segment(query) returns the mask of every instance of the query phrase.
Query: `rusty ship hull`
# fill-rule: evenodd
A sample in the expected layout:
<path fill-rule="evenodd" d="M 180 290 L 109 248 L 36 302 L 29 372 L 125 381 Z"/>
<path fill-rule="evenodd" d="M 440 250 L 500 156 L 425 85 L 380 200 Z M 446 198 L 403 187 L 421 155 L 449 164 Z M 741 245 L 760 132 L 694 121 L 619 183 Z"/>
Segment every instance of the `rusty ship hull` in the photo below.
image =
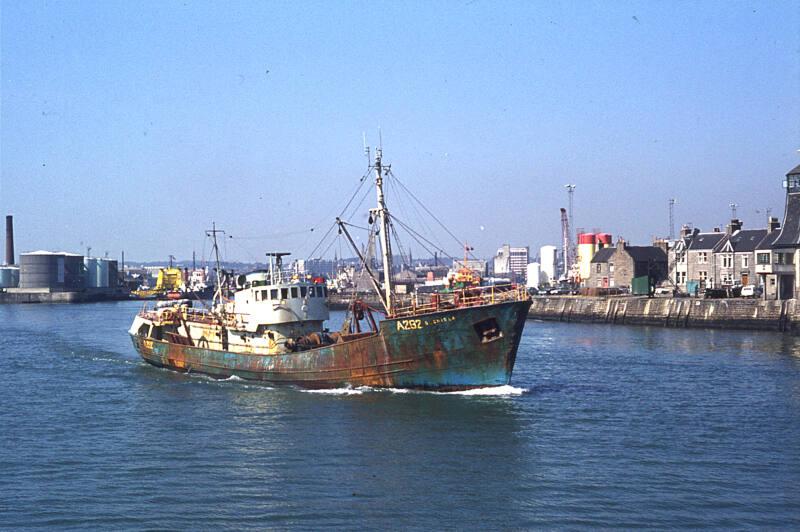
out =
<path fill-rule="evenodd" d="M 335 344 L 304 351 L 275 355 L 237 353 L 169 342 L 132 334 L 133 344 L 145 361 L 156 366 L 183 372 L 201 373 L 220 379 L 232 377 L 316 389 L 366 386 L 450 391 L 509 384 L 531 300 L 521 300 L 421 314 L 406 318 L 390 318 L 380 322 L 378 331 Z"/>

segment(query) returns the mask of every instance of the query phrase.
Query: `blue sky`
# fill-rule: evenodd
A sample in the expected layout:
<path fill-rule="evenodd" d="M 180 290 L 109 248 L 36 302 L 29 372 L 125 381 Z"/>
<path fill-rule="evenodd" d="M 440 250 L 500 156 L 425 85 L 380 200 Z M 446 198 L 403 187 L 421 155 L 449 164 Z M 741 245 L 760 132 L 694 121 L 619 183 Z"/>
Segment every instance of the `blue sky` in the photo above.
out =
<path fill-rule="evenodd" d="M 0 143 L 0 208 L 15 215 L 17 250 L 85 248 L 142 261 L 209 252 L 202 233 L 213 221 L 239 238 L 227 247 L 228 259 L 251 260 L 279 247 L 306 255 L 346 201 L 365 168 L 362 131 L 374 147 L 381 127 L 385 157 L 396 173 L 457 235 L 473 244 L 478 256 L 490 256 L 503 242 L 535 248 L 560 239 L 559 207 L 566 206 L 565 183 L 575 183 L 575 226 L 611 232 L 640 245 L 668 232 L 668 198 L 677 197 L 676 219 L 705 229 L 727 222 L 734 201 L 746 227 L 764 226 L 764 208 L 783 215 L 782 175 L 800 162 L 800 8 L 796 2 L 474 2 L 2 2 L 2 117 Z"/>

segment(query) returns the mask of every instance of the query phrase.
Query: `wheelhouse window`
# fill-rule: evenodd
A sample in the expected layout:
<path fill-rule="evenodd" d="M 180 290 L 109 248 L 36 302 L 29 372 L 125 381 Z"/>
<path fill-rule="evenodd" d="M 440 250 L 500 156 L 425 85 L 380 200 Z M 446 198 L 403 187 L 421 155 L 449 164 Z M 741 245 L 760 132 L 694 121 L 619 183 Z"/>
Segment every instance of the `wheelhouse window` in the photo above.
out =
<path fill-rule="evenodd" d="M 281 299 L 284 300 L 288 299 L 289 295 L 289 289 L 287 288 L 281 288 Z"/>
<path fill-rule="evenodd" d="M 308 291 L 309 297 L 315 297 L 315 288 L 316 287 L 312 286 L 308 288 Z"/>
<path fill-rule="evenodd" d="M 324 291 L 322 286 L 317 286 L 316 289 L 317 293 L 317 297 L 325 297 Z"/>
<path fill-rule="evenodd" d="M 307 287 L 303 286 L 301 286 L 300 289 L 300 296 L 301 298 L 305 298 L 307 294 Z"/>
<path fill-rule="evenodd" d="M 278 298 L 278 289 L 271 289 L 270 292 L 270 299 L 275 300 L 279 299 Z"/>
<path fill-rule="evenodd" d="M 297 298 L 298 296 L 298 288 L 296 287 L 291 287 L 291 297 L 293 298 Z"/>

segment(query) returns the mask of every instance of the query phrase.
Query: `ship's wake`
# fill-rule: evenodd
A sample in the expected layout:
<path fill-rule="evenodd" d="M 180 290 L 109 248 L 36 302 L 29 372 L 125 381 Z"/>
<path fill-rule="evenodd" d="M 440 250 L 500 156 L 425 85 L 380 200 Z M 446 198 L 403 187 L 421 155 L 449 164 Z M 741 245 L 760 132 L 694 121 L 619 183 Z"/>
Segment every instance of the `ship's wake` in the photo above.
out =
<path fill-rule="evenodd" d="M 367 386 L 312 390 L 308 389 L 300 389 L 301 392 L 307 393 L 348 396 L 351 395 L 361 395 L 365 393 L 419 394 L 440 395 L 487 396 L 519 396 L 529 392 L 529 389 L 507 385 L 500 386 L 477 388 L 468 390 L 444 392 L 428 390 L 419 390 L 400 388 L 376 388 Z"/>

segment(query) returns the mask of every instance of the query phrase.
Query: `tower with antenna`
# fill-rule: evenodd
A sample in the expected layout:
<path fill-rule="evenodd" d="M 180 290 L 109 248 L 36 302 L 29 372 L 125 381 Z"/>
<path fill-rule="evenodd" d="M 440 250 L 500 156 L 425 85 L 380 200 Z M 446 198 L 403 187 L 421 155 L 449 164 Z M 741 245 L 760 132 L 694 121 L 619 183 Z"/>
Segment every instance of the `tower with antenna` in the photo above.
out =
<path fill-rule="evenodd" d="M 738 204 L 732 202 L 732 203 L 728 204 L 731 210 L 731 219 L 737 219 L 737 212 Z"/>
<path fill-rule="evenodd" d="M 671 241 L 675 240 L 675 234 L 674 213 L 675 205 L 677 202 L 675 198 L 669 198 L 669 240 Z"/>

